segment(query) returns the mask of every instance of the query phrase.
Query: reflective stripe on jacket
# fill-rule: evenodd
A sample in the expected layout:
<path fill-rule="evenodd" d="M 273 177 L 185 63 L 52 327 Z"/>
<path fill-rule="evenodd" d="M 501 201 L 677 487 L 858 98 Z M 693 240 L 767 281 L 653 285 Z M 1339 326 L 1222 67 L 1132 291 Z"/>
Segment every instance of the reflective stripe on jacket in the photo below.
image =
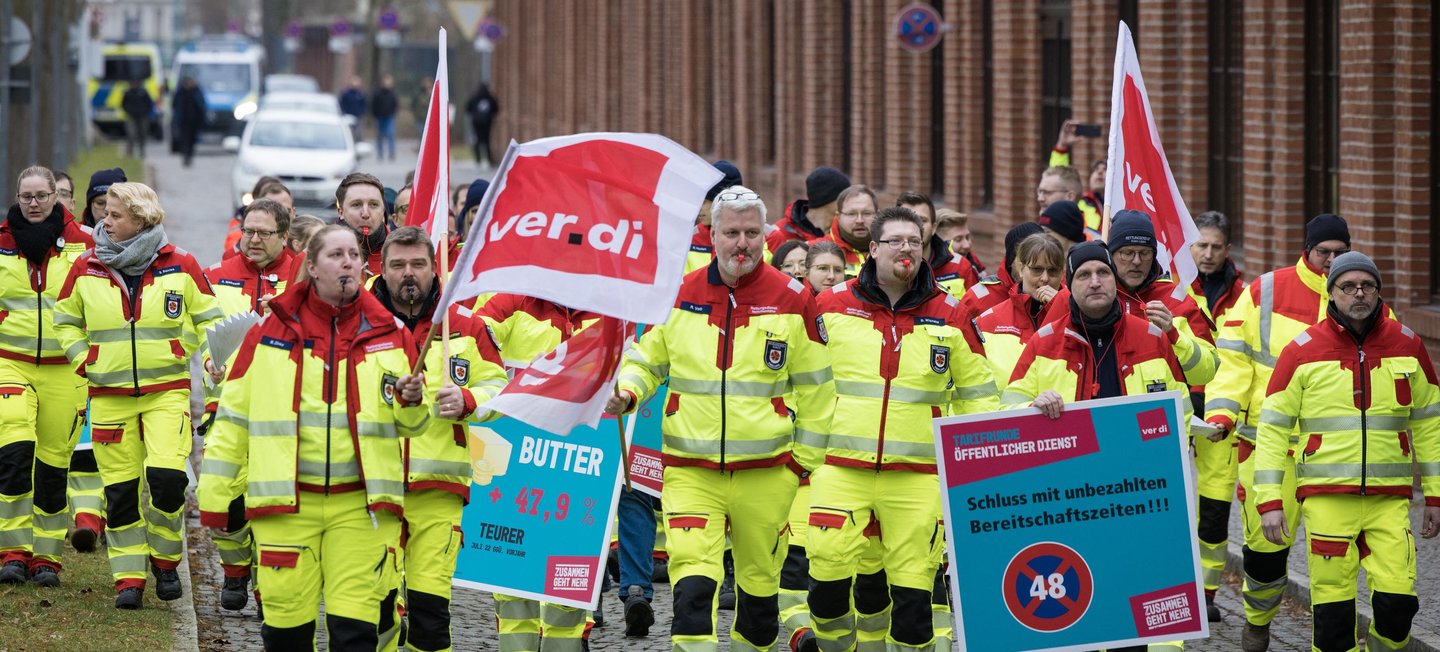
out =
<path fill-rule="evenodd" d="M 826 464 L 881 470 L 905 470 L 935 474 L 936 466 L 931 419 L 941 416 L 989 411 L 998 408 L 996 383 L 972 324 L 961 313 L 958 300 L 940 291 L 925 265 L 917 287 L 912 289 L 891 308 L 878 287 L 873 286 L 874 265 L 867 262 L 859 277 L 819 294 L 818 302 L 828 335 L 836 398 L 826 452 Z"/>
<path fill-rule="evenodd" d="M 1254 488 L 1260 513 L 1282 508 L 1281 484 L 1291 468 L 1296 475 L 1297 498 L 1329 493 L 1412 496 L 1412 459 L 1417 463 L 1427 505 L 1440 506 L 1440 398 L 1435 371 L 1422 341 L 1408 328 L 1382 313 L 1361 341 L 1331 315 L 1302 333 L 1282 350 L 1270 379 L 1258 424 Z M 1299 439 L 1292 444 L 1292 434 L 1298 427 Z M 1287 457 L 1295 457 L 1293 468 Z"/>
<path fill-rule="evenodd" d="M 1221 321 L 1216 343 L 1221 364 L 1214 380 L 1206 384 L 1205 418 L 1231 425 L 1238 436 L 1253 443 L 1265 393 L 1279 352 L 1304 331 L 1323 319 L 1329 302 L 1324 273 L 1314 268 L 1303 258 L 1294 266 L 1267 273 L 1252 282 Z"/>
<path fill-rule="evenodd" d="M 1066 321 L 1051 321 L 1040 328 L 1027 344 L 1001 397 L 1001 403 L 1007 407 L 1025 407 L 1045 390 L 1054 390 L 1068 403 L 1096 398 L 1097 383 L 1093 352 L 1088 341 Z M 1147 321 L 1129 314 L 1122 314 L 1114 336 L 1115 358 L 1123 395 L 1139 395 L 1174 390 L 1189 392 L 1170 343 L 1160 329 Z M 1183 420 L 1189 422 L 1190 401 L 1182 401 L 1186 414 Z"/>
<path fill-rule="evenodd" d="M 74 263 L 87 250 L 94 246 L 92 236 L 85 231 L 69 212 L 57 203 L 56 209 L 64 214 L 64 224 L 57 247 L 52 248 L 44 264 L 34 268 L 19 249 L 7 220 L 0 220 L 0 357 L 39 364 L 61 364 L 69 362 L 54 329 L 54 307 L 65 280 Z"/>
<path fill-rule="evenodd" d="M 195 258 L 172 245 L 166 245 L 143 274 L 133 297 L 120 274 L 101 263 L 92 250 L 82 255 L 71 269 L 57 301 L 54 318 L 57 337 L 72 364 L 83 365 L 81 371 L 88 380 L 91 395 L 140 395 L 161 391 L 190 388 L 189 356 L 205 342 L 205 329 L 224 316 Z"/>
<path fill-rule="evenodd" d="M 490 329 L 504 365 L 508 369 L 527 368 L 536 357 L 548 353 L 580 330 L 596 322 L 599 316 L 592 312 L 573 310 L 543 299 L 508 293 L 500 293 L 493 296 L 475 313 Z"/>
<path fill-rule="evenodd" d="M 364 490 L 370 510 L 385 509 L 402 516 L 405 474 L 399 437 L 416 437 L 429 428 L 429 399 L 406 405 L 395 384 L 412 369 L 418 355 L 412 337 L 372 294 L 363 292 L 345 310 L 359 312 L 349 345 L 343 350 L 317 350 L 316 335 L 301 323 L 300 307 L 310 293 L 309 282 L 301 282 L 269 303 L 273 312 L 249 332 L 228 372 L 215 423 L 207 437 L 198 493 L 204 526 L 224 527 L 230 501 L 244 494 L 247 518 L 298 511 L 298 491 Z M 321 473 L 356 478 L 355 483 L 308 486 L 305 480 Z M 350 446 L 333 445 L 348 440 Z"/>
<path fill-rule="evenodd" d="M 427 354 L 425 370 L 427 396 L 438 411 L 437 393 L 447 383 L 460 388 L 465 402 L 464 414 L 459 420 L 442 419 L 433 411 L 429 426 L 424 435 L 405 441 L 407 491 L 439 489 L 456 494 L 468 503 L 472 476 L 471 459 L 468 449 L 468 422 L 490 420 L 494 416 L 478 408 L 499 393 L 509 380 L 484 322 L 462 306 L 453 306 L 450 316 L 449 358 L 445 357 L 440 343 L 433 343 Z M 431 334 L 432 322 L 426 319 L 414 334 L 420 347 Z"/>
<path fill-rule="evenodd" d="M 715 262 L 686 276 L 668 321 L 647 330 L 627 354 L 619 374 L 619 388 L 637 396 L 636 405 L 645 402 L 668 377 L 669 394 L 662 423 L 664 464 L 732 470 L 777 466 L 794 461 L 808 471 L 821 463 L 835 397 L 829 358 L 813 296 L 801 282 L 768 265 L 759 265 L 730 289 L 723 282 Z"/>

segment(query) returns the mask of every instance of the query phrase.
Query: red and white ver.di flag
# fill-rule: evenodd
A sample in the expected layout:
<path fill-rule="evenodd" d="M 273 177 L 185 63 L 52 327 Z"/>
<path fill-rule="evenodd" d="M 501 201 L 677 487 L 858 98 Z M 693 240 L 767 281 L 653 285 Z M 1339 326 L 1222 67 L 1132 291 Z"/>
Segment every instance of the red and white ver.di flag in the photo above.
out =
<path fill-rule="evenodd" d="M 1158 241 L 1157 260 L 1175 278 L 1175 298 L 1183 298 L 1199 271 L 1190 252 L 1190 245 L 1199 240 L 1199 232 L 1182 198 L 1161 144 L 1129 28 L 1122 21 L 1119 25 L 1112 92 L 1110 136 L 1105 192 L 1108 216 L 1125 209 L 1141 210 L 1153 218 Z"/>
<path fill-rule="evenodd" d="M 599 322 L 581 330 L 554 350 L 538 357 L 526 368 L 519 370 L 507 386 L 495 397 L 482 406 L 507 415 L 546 431 L 566 436 L 577 426 L 597 427 L 606 401 L 612 393 L 614 381 L 626 344 L 634 330 L 613 317 L 602 317 Z"/>
<path fill-rule="evenodd" d="M 421 136 L 420 151 L 415 170 L 410 211 L 407 215 L 407 225 L 419 227 L 428 233 L 432 242 L 438 245 L 450 226 L 448 207 L 449 189 L 450 138 L 447 45 L 446 29 L 440 28 L 438 35 L 438 61 L 434 84 L 430 93 L 429 106 Z"/>
<path fill-rule="evenodd" d="M 464 247 L 441 302 L 442 308 L 483 292 L 510 292 L 546 299 L 573 309 L 587 310 L 634 323 L 661 324 L 668 318 L 681 282 L 695 217 L 706 193 L 723 175 L 708 162 L 666 137 L 651 134 L 591 133 L 541 139 L 522 144 L 511 143 L 464 241 Z"/>

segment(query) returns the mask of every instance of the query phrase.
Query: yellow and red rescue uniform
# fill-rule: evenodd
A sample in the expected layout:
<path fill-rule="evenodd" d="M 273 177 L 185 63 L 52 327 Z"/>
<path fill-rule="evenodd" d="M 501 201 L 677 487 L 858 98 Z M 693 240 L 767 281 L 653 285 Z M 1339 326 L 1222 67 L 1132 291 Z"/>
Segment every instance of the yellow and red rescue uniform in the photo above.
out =
<path fill-rule="evenodd" d="M 868 250 L 851 246 L 842 235 L 838 217 L 832 224 L 828 233 L 822 236 L 811 239 L 809 242 L 827 241 L 835 244 L 841 249 L 844 261 L 846 278 L 851 279 L 859 275 L 860 268 L 868 258 Z"/>
<path fill-rule="evenodd" d="M 354 303 L 339 308 L 317 298 L 308 282 L 300 282 L 270 302 L 271 314 L 249 331 L 227 374 L 214 427 L 207 438 L 198 492 L 203 526 L 225 528 L 230 503 L 243 493 L 258 552 L 259 584 L 266 589 L 263 635 L 267 647 L 312 647 L 317 615 L 323 592 L 331 646 L 348 649 L 377 648 L 380 632 L 393 630 L 406 475 L 401 439 L 423 435 L 430 426 L 429 400 L 408 404 L 395 385 L 418 361 L 414 339 L 372 295 L 361 291 Z"/>
<path fill-rule="evenodd" d="M 783 218 L 775 223 L 772 230 L 767 233 L 765 240 L 767 250 L 772 252 L 777 250 L 785 241 L 797 240 L 808 242 L 826 237 L 826 232 L 810 222 L 806 217 L 809 206 L 808 199 L 797 199 L 786 207 Z"/>
<path fill-rule="evenodd" d="M 32 262 L 20 249 L 10 220 L 25 219 L 14 205 L 5 220 L 0 220 L 0 565 L 12 561 L 26 562 L 29 572 L 43 564 L 58 570 L 69 521 L 66 497 L 67 471 L 85 413 L 84 380 L 76 376 L 54 330 L 54 305 L 72 265 L 94 241 L 69 212 L 58 202 L 47 219 L 61 219 L 60 235 L 39 263 Z M 100 528 L 98 518 L 90 526 Z"/>
<path fill-rule="evenodd" d="M 1096 398 L 1099 391 L 1094 352 L 1087 339 L 1074 324 L 1073 318 L 1044 324 L 1025 347 L 1013 371 L 1010 382 L 1002 394 L 1001 403 L 1006 406 L 1026 406 L 1045 390 L 1054 390 L 1068 403 Z M 1116 324 L 1112 344 L 1119 376 L 1121 395 L 1139 395 L 1175 389 L 1186 390 L 1183 373 L 1172 349 L 1175 329 L 1168 336 L 1144 319 L 1125 313 Z"/>
<path fill-rule="evenodd" d="M 1277 546 L 1264 537 L 1252 494 L 1255 463 L 1252 453 L 1266 391 L 1280 351 L 1306 330 L 1324 318 L 1329 302 L 1325 273 L 1302 258 L 1293 266 L 1266 273 L 1251 283 L 1221 319 L 1216 344 L 1222 363 L 1215 379 L 1206 384 L 1205 419 L 1233 431 L 1237 439 L 1238 487 L 1235 494 L 1241 503 L 1246 547 L 1251 553 L 1243 588 L 1247 622 L 1257 625 L 1267 625 L 1277 613 L 1288 578 L 1285 567 L 1290 542 Z M 1289 533 L 1293 536 L 1300 520 L 1293 494 L 1283 495 Z"/>
<path fill-rule="evenodd" d="M 929 425 L 933 417 L 991 411 L 998 407 L 996 383 L 973 326 L 960 309 L 960 301 L 937 286 L 929 265 L 923 265 L 909 290 L 892 305 L 876 280 L 875 263 L 866 262 L 858 277 L 819 295 L 818 304 L 827 331 L 836 393 L 834 413 L 826 443 L 825 464 L 813 475 L 807 541 L 812 583 L 809 604 L 817 638 L 829 646 L 847 647 L 856 642 L 856 614 L 850 598 L 858 561 L 868 546 L 865 530 L 872 517 L 879 521 L 885 573 L 893 608 L 887 645 L 907 649 L 934 644 L 931 595 L 944 544 L 934 445 Z"/>
<path fill-rule="evenodd" d="M 490 298 L 476 314 L 476 319 L 488 327 L 507 369 L 526 368 L 536 357 L 547 353 L 579 331 L 597 322 L 599 314 L 571 309 L 550 301 L 511 293 L 499 293 Z M 591 621 L 586 610 L 496 593 L 495 600 L 501 650 L 520 652 L 538 650 L 543 632 L 547 649 L 579 650 L 588 637 Z"/>
<path fill-rule="evenodd" d="M 1002 264 L 996 275 L 983 277 L 975 284 L 969 287 L 961 303 L 963 313 L 969 318 L 973 319 L 993 307 L 1005 302 L 1013 295 L 1019 292 L 1017 283 L 1010 275 L 1009 271 Z"/>
<path fill-rule="evenodd" d="M 967 258 L 951 252 L 946 242 L 932 234 L 928 245 L 931 251 L 928 261 L 932 270 L 935 282 L 948 294 L 959 300 L 964 298 L 968 289 L 980 283 L 980 277 Z"/>
<path fill-rule="evenodd" d="M 733 549 L 737 599 L 736 620 L 731 632 L 731 649 L 769 649 L 779 639 L 778 588 L 780 566 L 788 548 L 787 517 L 801 475 L 820 466 L 835 395 L 821 321 L 813 297 L 803 284 L 769 265 L 758 265 L 729 288 L 713 263 L 685 277 L 668 321 L 647 331 L 628 353 L 620 371 L 618 389 L 643 404 L 668 377 L 669 395 L 662 419 L 666 537 L 676 607 L 671 643 L 682 650 L 716 650 L 714 599 L 724 574 L 722 559 L 728 522 Z"/>
<path fill-rule="evenodd" d="M 183 554 L 182 521 L 186 484 L 185 465 L 191 446 L 189 357 L 204 344 L 205 329 L 222 317 L 222 311 L 195 259 L 189 254 L 167 243 L 139 278 L 126 278 L 100 261 L 92 249 L 81 256 L 70 270 L 55 307 L 56 334 L 68 358 L 89 384 L 91 432 L 99 472 L 106 488 L 106 535 L 110 564 L 117 590 L 145 586 L 147 565 L 166 571 L 175 570 Z M 148 487 L 148 502 L 141 506 L 141 481 Z"/>
<path fill-rule="evenodd" d="M 981 336 L 986 358 L 991 366 L 998 384 L 1008 382 L 1026 344 L 1042 325 L 1047 306 L 1037 301 L 1027 294 L 1014 293 L 1007 300 L 990 307 L 976 319 L 976 327 Z"/>
<path fill-rule="evenodd" d="M 1423 344 L 1414 332 L 1379 311 L 1367 332 L 1357 332 L 1343 324 L 1332 306 L 1328 317 L 1299 335 L 1281 351 L 1268 384 L 1258 425 L 1252 498 L 1259 513 L 1293 509 L 1296 498 L 1307 532 L 1314 643 L 1317 649 L 1355 649 L 1355 602 L 1359 567 L 1364 566 L 1375 616 L 1369 631 L 1370 649 L 1405 649 L 1412 619 L 1417 610 L 1415 544 L 1410 528 L 1413 469 L 1417 471 L 1427 507 L 1440 507 L 1440 397 L 1435 370 Z"/>
<path fill-rule="evenodd" d="M 466 309 L 455 305 L 450 311 L 448 348 L 433 341 L 426 358 L 425 373 L 428 397 L 437 406 L 436 393 L 447 384 L 459 387 L 464 403 L 462 417 L 452 420 L 434 416 L 424 435 L 405 441 L 406 478 L 405 517 L 402 539 L 404 556 L 405 605 L 409 626 L 406 648 L 428 652 L 452 650 L 450 605 L 455 567 L 464 538 L 461 523 L 463 507 L 469 502 L 472 472 L 468 441 L 468 422 L 488 420 L 489 416 L 478 407 L 497 395 L 509 379 L 484 321 Z M 417 324 L 414 333 L 417 343 L 425 342 L 438 327 L 427 315 Z"/>

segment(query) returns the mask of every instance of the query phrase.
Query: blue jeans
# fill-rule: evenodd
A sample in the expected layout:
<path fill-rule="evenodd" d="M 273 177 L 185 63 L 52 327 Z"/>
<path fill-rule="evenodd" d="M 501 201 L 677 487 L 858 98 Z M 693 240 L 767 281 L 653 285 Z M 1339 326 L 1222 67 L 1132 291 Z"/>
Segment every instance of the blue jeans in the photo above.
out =
<path fill-rule="evenodd" d="M 395 144 L 395 119 L 392 115 L 391 117 L 377 118 L 377 158 L 382 160 L 385 156 L 386 146 L 388 142 L 390 160 L 394 160 L 396 155 Z"/>
<path fill-rule="evenodd" d="M 654 511 L 659 500 L 638 490 L 626 491 L 622 486 L 618 503 L 619 553 L 620 576 L 619 595 L 623 601 L 629 586 L 640 586 L 648 600 L 652 597 L 653 552 L 655 545 L 657 520 Z"/>

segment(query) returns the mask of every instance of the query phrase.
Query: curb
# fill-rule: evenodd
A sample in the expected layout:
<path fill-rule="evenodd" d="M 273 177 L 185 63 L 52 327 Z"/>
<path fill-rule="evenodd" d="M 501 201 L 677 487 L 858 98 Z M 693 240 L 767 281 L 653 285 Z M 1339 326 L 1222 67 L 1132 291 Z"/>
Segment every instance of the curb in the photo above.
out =
<path fill-rule="evenodd" d="M 1289 571 L 1289 580 L 1283 594 L 1302 606 L 1308 611 L 1311 603 L 1309 578 L 1304 570 L 1292 568 Z M 1412 626 L 1410 642 L 1404 650 L 1411 652 L 1440 652 L 1440 634 Z M 1228 543 L 1228 557 L 1226 570 L 1240 576 L 1243 583 L 1243 559 L 1241 545 L 1233 540 Z M 1367 599 L 1356 599 L 1358 628 L 1362 632 L 1367 631 L 1373 618 L 1373 611 Z"/>
<path fill-rule="evenodd" d="M 182 557 L 178 570 L 182 586 L 182 598 L 171 603 L 173 644 L 171 649 L 177 652 L 198 650 L 198 624 L 193 597 L 193 587 L 191 582 L 188 555 L 188 545 Z"/>

